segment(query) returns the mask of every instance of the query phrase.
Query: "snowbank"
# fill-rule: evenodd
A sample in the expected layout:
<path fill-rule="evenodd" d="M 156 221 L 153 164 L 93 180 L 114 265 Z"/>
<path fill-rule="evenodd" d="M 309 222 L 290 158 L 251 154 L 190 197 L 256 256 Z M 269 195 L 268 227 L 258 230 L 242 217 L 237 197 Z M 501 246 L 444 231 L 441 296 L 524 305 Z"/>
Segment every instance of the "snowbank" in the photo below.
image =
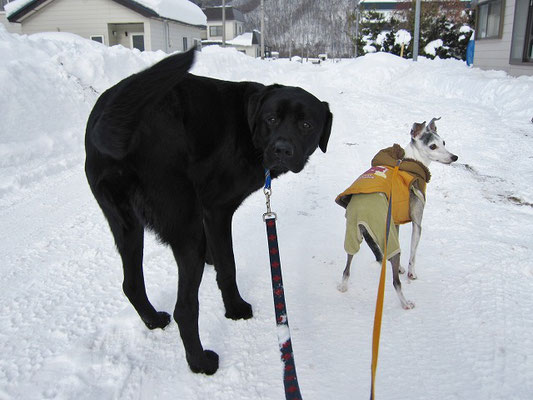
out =
<path fill-rule="evenodd" d="M 421 57 L 417 63 L 384 53 L 316 65 L 285 60 L 263 61 L 245 56 L 234 49 L 208 47 L 199 54 L 192 73 L 235 81 L 247 80 L 302 86 L 329 104 L 335 118 L 327 153 L 316 152 L 301 174 L 288 174 L 273 182 L 272 208 L 277 212 L 285 290 L 300 385 L 304 398 L 344 400 L 369 397 L 371 331 L 378 273 L 371 251 L 364 245 L 354 263 L 349 291 L 341 295 L 336 289 L 344 267 L 344 211 L 332 200 L 366 168 L 377 150 L 395 143 L 406 144 L 412 124 L 440 116 L 437 129 L 460 160 L 450 167 L 432 163 L 423 234 L 417 256 L 418 281 L 402 286 L 406 297 L 417 304 L 410 312 L 402 311 L 388 277 L 387 281 L 376 395 L 381 399 L 530 399 L 533 392 L 533 320 L 529 311 L 533 308 L 533 246 L 533 189 L 527 177 L 532 176 L 533 118 L 533 77 L 514 78 L 497 71 L 482 71 L 455 60 L 431 60 Z M 90 192 L 83 172 L 84 152 L 83 141 L 86 119 L 99 94 L 119 80 L 160 60 L 166 54 L 134 51 L 119 46 L 110 48 L 68 34 L 10 35 L 0 26 L 0 240 L 0 399 L 100 399 L 273 400 L 284 398 L 263 221 L 264 197 L 260 191 L 249 198 L 236 213 L 233 230 L 239 285 L 244 298 L 254 305 L 254 318 L 247 321 L 227 321 L 213 268 L 206 267 L 200 291 L 200 330 L 204 345 L 220 354 L 220 369 L 213 377 L 200 376 L 190 373 L 175 323 L 163 331 L 148 331 L 122 293 L 122 269 L 106 222 Z M 176 298 L 177 274 L 172 253 L 147 233 L 144 255 L 146 286 L 154 307 L 172 313 Z M 401 227 L 402 263 L 407 265 L 409 227 Z"/>

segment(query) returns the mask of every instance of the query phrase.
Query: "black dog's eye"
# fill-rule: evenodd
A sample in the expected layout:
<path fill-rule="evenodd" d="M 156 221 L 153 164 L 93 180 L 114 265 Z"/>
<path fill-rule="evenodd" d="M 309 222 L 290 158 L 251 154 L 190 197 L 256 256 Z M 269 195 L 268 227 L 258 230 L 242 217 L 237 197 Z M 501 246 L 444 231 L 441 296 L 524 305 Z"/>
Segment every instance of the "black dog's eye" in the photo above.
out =
<path fill-rule="evenodd" d="M 437 149 L 437 145 L 433 144 L 432 145 L 428 147 L 432 150 L 433 150 Z"/>
<path fill-rule="evenodd" d="M 266 121 L 269 125 L 275 125 L 278 121 L 277 117 L 273 116 L 271 116 L 267 118 Z"/>
<path fill-rule="evenodd" d="M 312 128 L 312 127 L 311 123 L 310 123 L 306 121 L 302 122 L 301 125 L 302 129 L 307 130 L 313 129 Z"/>

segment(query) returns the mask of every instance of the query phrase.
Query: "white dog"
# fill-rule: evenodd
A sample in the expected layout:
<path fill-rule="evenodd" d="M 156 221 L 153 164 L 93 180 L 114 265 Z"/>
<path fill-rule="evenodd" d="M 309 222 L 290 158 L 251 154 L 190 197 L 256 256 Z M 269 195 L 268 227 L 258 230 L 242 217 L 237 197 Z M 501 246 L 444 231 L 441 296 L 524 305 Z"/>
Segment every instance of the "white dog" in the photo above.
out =
<path fill-rule="evenodd" d="M 445 143 L 437 133 L 435 122 L 438 118 L 433 118 L 427 126 L 425 122 L 414 124 L 411 131 L 411 141 L 403 150 L 398 144 L 379 152 L 372 161 L 372 168 L 363 174 L 346 190 L 337 197 L 336 202 L 347 209 L 346 215 L 347 221 L 345 248 L 347 252 L 347 262 L 339 289 L 343 292 L 347 290 L 353 256 L 358 250 L 363 237 L 380 263 L 383 259 L 388 201 L 388 188 L 390 188 L 394 168 L 399 162 L 399 168 L 393 188 L 392 201 L 393 216 L 387 244 L 387 258 L 392 264 L 393 284 L 404 310 L 414 308 L 414 303 L 406 300 L 402 292 L 399 274 L 405 272 L 400 265 L 400 251 L 398 237 L 398 224 L 412 222 L 412 232 L 408 274 L 408 278 L 413 280 L 417 278 L 415 271 L 415 257 L 421 234 L 421 224 L 425 202 L 425 187 L 430 178 L 428 167 L 433 160 L 448 165 L 459 158 L 445 149 Z"/>

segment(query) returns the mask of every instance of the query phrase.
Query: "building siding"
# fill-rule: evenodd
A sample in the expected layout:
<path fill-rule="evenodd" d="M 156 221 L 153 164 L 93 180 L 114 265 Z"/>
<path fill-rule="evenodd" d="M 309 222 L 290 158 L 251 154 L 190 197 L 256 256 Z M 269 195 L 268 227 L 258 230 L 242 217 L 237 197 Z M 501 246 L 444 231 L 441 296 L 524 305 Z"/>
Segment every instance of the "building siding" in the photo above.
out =
<path fill-rule="evenodd" d="M 493 69 L 502 70 L 512 75 L 533 75 L 533 66 L 523 65 L 510 65 L 511 44 L 515 10 L 515 0 L 505 0 L 505 6 L 502 36 L 500 39 L 486 39 L 476 40 L 474 58 L 474 66 L 484 69 Z"/>
<path fill-rule="evenodd" d="M 125 32 L 144 32 L 145 50 L 152 51 L 161 50 L 167 52 L 174 52 L 183 48 L 183 37 L 188 37 L 188 45 L 192 47 L 193 39 L 199 39 L 201 35 L 201 28 L 166 20 L 145 17 L 111 0 L 55 0 L 46 4 L 43 8 L 23 19 L 21 32 L 27 34 L 51 31 L 55 32 L 60 31 L 74 33 L 88 39 L 94 35 L 103 35 L 105 45 L 120 44 L 131 48 L 131 36 L 127 36 Z M 166 40 L 167 26 L 170 33 L 170 42 Z"/>
<path fill-rule="evenodd" d="M 54 0 L 46 5 L 40 10 L 26 18 L 22 20 L 22 33 L 29 34 L 51 31 L 54 32 L 61 31 L 74 33 L 88 39 L 93 35 L 103 35 L 106 46 L 110 44 L 108 28 L 108 23 L 114 24 L 123 23 L 136 23 L 149 24 L 149 19 L 135 12 L 112 1 L 106 0 Z M 145 42 L 146 50 L 150 50 L 149 41 L 145 36 Z M 127 40 L 117 39 L 119 43 L 127 44 Z M 145 26 L 145 32 L 149 31 Z"/>
<path fill-rule="evenodd" d="M 0 24 L 1 24 L 6 28 L 7 32 L 14 33 L 21 33 L 21 25 L 17 23 L 12 23 L 7 20 L 6 13 L 2 11 L 0 11 Z"/>

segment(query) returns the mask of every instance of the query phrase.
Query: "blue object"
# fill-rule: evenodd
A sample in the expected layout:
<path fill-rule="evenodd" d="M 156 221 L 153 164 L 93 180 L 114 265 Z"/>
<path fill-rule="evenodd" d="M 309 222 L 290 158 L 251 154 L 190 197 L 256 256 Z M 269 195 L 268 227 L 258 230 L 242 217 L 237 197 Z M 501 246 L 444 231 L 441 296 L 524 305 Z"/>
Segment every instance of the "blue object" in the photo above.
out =
<path fill-rule="evenodd" d="M 468 43 L 466 51 L 466 62 L 468 66 L 472 66 L 474 62 L 475 42 L 474 38 L 474 34 L 473 32 Z"/>

